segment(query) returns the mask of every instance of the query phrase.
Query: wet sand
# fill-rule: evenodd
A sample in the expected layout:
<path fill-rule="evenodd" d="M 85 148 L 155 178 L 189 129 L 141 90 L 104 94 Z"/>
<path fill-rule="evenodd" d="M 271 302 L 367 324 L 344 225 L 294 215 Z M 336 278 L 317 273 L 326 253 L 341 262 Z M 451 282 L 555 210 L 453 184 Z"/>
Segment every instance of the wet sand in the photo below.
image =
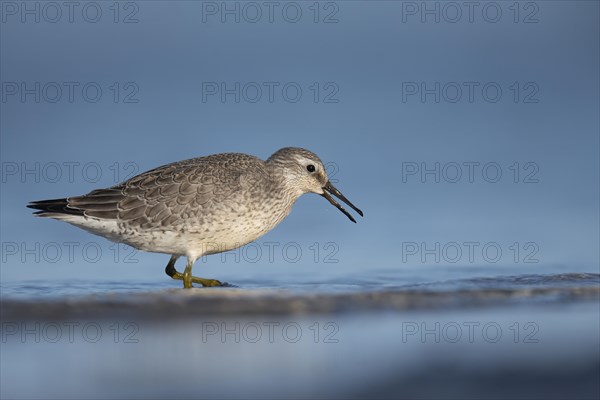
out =
<path fill-rule="evenodd" d="M 29 295 L 4 295 L 1 302 L 2 334 L 0 365 L 2 398 L 147 398 L 549 398 L 598 398 L 600 391 L 600 274 L 573 273 L 553 275 L 526 275 L 468 279 L 399 286 L 394 288 L 328 292 L 299 288 L 257 288 L 163 289 L 151 290 L 146 286 L 86 294 L 85 285 L 77 294 L 33 297 L 31 293 L 56 289 L 56 285 L 31 285 L 10 290 Z"/>
<path fill-rule="evenodd" d="M 30 319 L 43 320 L 83 318 L 124 318 L 151 319 L 188 318 L 217 315 L 223 317 L 258 315 L 268 316 L 351 313 L 366 311 L 395 311 L 457 309 L 523 304 L 532 302 L 549 304 L 576 301 L 600 301 L 600 286 L 572 287 L 498 289 L 468 289 L 445 291 L 409 290 L 399 291 L 380 291 L 363 293 L 313 294 L 308 293 L 302 294 L 280 290 L 252 290 L 225 288 L 195 288 L 190 290 L 174 289 L 143 293 L 110 293 L 86 296 L 80 298 L 52 299 L 43 301 L 4 299 L 1 304 L 1 315 L 4 320 L 25 320 Z"/>

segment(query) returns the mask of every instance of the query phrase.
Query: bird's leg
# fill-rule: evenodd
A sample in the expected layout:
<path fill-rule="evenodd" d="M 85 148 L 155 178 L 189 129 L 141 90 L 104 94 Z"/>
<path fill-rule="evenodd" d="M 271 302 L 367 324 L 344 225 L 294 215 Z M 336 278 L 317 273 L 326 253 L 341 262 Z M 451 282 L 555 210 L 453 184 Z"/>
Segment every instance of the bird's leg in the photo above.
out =
<path fill-rule="evenodd" d="M 183 280 L 184 288 L 192 288 L 192 274 L 193 260 L 192 260 L 188 257 L 187 263 L 183 275 Z"/>
<path fill-rule="evenodd" d="M 168 264 L 165 269 L 166 274 L 174 279 L 179 279 L 174 276 L 178 274 L 182 275 L 175 270 L 175 264 L 179 256 L 172 255 L 170 259 Z"/>
<path fill-rule="evenodd" d="M 208 279 L 196 277 L 192 276 L 192 271 L 193 265 L 196 260 L 197 259 L 188 257 L 188 261 L 185 269 L 183 275 L 184 288 L 191 288 L 193 283 L 199 283 L 205 287 L 211 287 L 222 286 L 222 283 L 220 281 L 213 279 Z"/>
<path fill-rule="evenodd" d="M 173 255 L 165 269 L 166 274 L 172 278 L 178 280 L 183 280 L 184 284 L 184 288 L 191 288 L 193 283 L 198 283 L 205 287 L 209 287 L 222 286 L 222 283 L 218 280 L 195 277 L 191 275 L 194 260 L 189 259 L 185 270 L 183 274 L 179 272 L 175 269 L 175 263 L 180 256 Z"/>

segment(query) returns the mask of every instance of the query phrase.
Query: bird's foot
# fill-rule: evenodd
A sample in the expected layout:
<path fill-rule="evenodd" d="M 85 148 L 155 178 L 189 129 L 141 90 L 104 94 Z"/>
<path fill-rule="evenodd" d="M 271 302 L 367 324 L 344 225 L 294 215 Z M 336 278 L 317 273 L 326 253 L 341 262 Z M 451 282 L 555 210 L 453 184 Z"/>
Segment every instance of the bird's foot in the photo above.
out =
<path fill-rule="evenodd" d="M 192 282 L 201 284 L 204 287 L 218 287 L 223 286 L 223 283 L 218 280 L 212 279 L 207 279 L 195 277 L 192 277 Z"/>
<path fill-rule="evenodd" d="M 172 256 L 165 270 L 166 274 L 172 278 L 176 280 L 182 280 L 184 288 L 188 289 L 193 287 L 193 283 L 199 284 L 205 287 L 225 287 L 234 286 L 227 283 L 223 283 L 218 280 L 213 279 L 209 279 L 192 276 L 191 273 L 193 263 L 188 260 L 188 264 L 183 274 L 179 272 L 175 269 L 175 263 L 178 257 L 176 256 Z"/>
<path fill-rule="evenodd" d="M 187 276 L 184 274 L 177 272 L 170 276 L 176 280 L 183 280 L 183 287 L 187 289 L 193 287 L 193 283 L 202 285 L 204 287 L 214 287 L 227 286 L 230 284 L 220 282 L 220 281 L 213 279 L 208 279 L 192 276 Z"/>
<path fill-rule="evenodd" d="M 218 280 L 212 279 L 208 279 L 192 276 L 187 279 L 185 275 L 182 278 L 184 284 L 184 288 L 191 288 L 193 287 L 193 283 L 202 285 L 202 287 L 219 287 L 224 285 Z"/>
<path fill-rule="evenodd" d="M 234 285 L 226 282 L 222 282 L 218 280 L 212 279 L 207 279 L 195 277 L 192 277 L 192 282 L 201 284 L 204 287 L 238 287 Z"/>

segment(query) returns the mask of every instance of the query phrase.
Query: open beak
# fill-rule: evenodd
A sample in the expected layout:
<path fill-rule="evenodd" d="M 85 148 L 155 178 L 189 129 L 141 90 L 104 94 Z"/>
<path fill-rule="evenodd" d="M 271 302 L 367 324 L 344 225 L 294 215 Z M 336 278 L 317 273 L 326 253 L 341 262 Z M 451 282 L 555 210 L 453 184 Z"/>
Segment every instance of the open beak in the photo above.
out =
<path fill-rule="evenodd" d="M 349 218 L 352 222 L 356 223 L 356 221 L 349 212 L 340 205 L 331 195 L 332 194 L 349 206 L 354 210 L 361 216 L 363 216 L 363 212 L 355 206 L 338 190 L 328 181 L 326 185 L 323 188 L 323 192 L 322 196 L 326 198 L 330 203 L 336 207 Z"/>

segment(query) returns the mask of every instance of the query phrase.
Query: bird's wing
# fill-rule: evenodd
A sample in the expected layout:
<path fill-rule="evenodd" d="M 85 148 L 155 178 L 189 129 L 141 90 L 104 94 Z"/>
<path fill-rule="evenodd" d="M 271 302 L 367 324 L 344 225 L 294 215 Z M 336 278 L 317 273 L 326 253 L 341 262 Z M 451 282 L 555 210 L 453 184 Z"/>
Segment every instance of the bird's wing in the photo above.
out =
<path fill-rule="evenodd" d="M 105 219 L 114 219 L 147 229 L 175 228 L 185 223 L 187 219 L 201 216 L 216 203 L 225 202 L 234 194 L 240 191 L 245 180 L 240 177 L 259 174 L 263 172 L 262 160 L 239 153 L 198 158 L 174 163 L 145 172 L 119 185 L 110 188 L 95 190 L 83 196 L 68 198 L 68 208 L 79 210 L 86 216 Z"/>

